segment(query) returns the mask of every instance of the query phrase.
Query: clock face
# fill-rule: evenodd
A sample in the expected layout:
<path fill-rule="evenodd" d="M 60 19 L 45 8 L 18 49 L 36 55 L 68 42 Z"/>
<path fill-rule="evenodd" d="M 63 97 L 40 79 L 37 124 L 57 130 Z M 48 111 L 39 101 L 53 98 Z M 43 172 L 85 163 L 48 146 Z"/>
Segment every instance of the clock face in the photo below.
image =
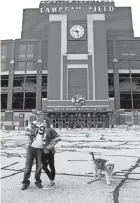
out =
<path fill-rule="evenodd" d="M 79 38 L 83 37 L 84 33 L 84 28 L 82 26 L 78 25 L 73 25 L 75 26 L 71 27 L 70 31 L 70 35 L 74 38 L 80 39 Z"/>

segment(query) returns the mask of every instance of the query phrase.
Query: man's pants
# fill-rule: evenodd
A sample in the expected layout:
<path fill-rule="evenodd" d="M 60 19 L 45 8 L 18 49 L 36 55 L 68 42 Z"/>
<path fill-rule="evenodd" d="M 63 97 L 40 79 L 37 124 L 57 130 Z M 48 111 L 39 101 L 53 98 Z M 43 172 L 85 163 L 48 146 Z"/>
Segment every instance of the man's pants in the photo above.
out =
<path fill-rule="evenodd" d="M 48 154 L 44 154 L 44 151 L 42 154 L 42 159 L 43 169 L 49 178 L 49 179 L 53 181 L 55 178 L 55 173 L 54 158 L 54 153 L 53 155 L 50 151 Z M 48 164 L 50 169 L 49 171 L 48 166 Z"/>
<path fill-rule="evenodd" d="M 40 178 L 41 174 L 42 165 L 41 160 L 42 153 L 43 149 L 39 148 L 34 148 L 30 146 L 29 145 L 27 151 L 26 164 L 25 169 L 24 176 L 22 184 L 29 186 L 30 185 L 30 181 L 29 180 L 31 172 L 34 159 L 35 157 L 36 164 L 35 179 L 36 180 L 35 183 L 36 185 L 41 183 L 42 182 Z"/>

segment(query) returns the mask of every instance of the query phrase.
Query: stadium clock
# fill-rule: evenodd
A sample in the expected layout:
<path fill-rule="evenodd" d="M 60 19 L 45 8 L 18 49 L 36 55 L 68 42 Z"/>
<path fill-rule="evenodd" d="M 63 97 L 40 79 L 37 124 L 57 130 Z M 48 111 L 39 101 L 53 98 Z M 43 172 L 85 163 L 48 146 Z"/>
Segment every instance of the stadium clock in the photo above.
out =
<path fill-rule="evenodd" d="M 74 38 L 78 39 L 83 37 L 84 35 L 84 28 L 82 26 L 78 25 L 75 25 L 71 27 L 70 31 L 70 35 Z"/>

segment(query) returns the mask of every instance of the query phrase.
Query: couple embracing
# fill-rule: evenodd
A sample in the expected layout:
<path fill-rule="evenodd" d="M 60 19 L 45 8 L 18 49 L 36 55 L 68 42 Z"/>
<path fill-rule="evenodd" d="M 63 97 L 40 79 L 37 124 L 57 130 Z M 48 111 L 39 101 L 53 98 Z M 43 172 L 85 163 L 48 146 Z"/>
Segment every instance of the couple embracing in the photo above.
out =
<path fill-rule="evenodd" d="M 53 188 L 55 185 L 55 181 L 54 183 L 55 177 L 55 171 L 54 158 L 55 150 L 54 146 L 60 139 L 59 135 L 57 133 L 53 128 L 52 124 L 50 124 L 49 120 L 44 120 L 44 114 L 42 111 L 38 111 L 37 114 L 37 119 L 28 125 L 25 135 L 29 136 L 29 145 L 27 149 L 26 160 L 25 170 L 23 179 L 22 184 L 22 190 L 23 190 L 27 189 L 30 184 L 30 180 L 29 180 L 31 172 L 34 159 L 35 159 L 36 163 L 35 180 L 35 184 L 38 188 L 42 189 L 43 188 L 42 184 L 41 175 L 41 170 L 43 169 L 48 177 L 49 177 L 50 183 L 46 188 Z M 50 171 L 48 168 L 49 165 Z"/>

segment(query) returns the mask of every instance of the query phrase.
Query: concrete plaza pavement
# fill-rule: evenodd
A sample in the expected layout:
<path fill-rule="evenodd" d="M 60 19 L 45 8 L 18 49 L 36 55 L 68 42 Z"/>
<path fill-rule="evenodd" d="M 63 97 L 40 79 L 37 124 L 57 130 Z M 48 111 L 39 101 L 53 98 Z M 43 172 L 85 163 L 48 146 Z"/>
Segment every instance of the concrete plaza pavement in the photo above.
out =
<path fill-rule="evenodd" d="M 62 203 L 77 203 L 81 202 L 86 203 L 140 203 L 140 133 L 140 129 L 131 129 L 127 131 L 126 129 L 97 129 L 99 130 L 91 129 L 82 129 L 69 130 L 64 129 L 56 131 L 68 142 L 61 142 L 57 144 L 56 149 L 55 161 L 56 165 L 56 188 L 49 190 L 39 190 L 34 184 L 34 174 L 35 166 L 33 166 L 31 177 L 31 186 L 25 191 L 21 191 L 21 181 L 22 181 L 25 164 L 26 148 L 27 148 L 28 138 L 24 135 L 24 131 L 10 131 L 1 130 L 1 203 L 24 203 L 28 202 L 41 203 L 45 202 Z M 93 182 L 93 173 L 92 166 L 93 168 L 92 156 L 88 153 L 92 151 L 95 153 L 95 157 L 100 157 L 111 160 L 115 163 L 115 167 L 113 177 L 114 179 L 110 187 L 107 185 L 104 176 L 101 180 Z M 41 178 L 42 176 L 43 185 L 48 184 L 48 177 L 42 172 Z"/>

